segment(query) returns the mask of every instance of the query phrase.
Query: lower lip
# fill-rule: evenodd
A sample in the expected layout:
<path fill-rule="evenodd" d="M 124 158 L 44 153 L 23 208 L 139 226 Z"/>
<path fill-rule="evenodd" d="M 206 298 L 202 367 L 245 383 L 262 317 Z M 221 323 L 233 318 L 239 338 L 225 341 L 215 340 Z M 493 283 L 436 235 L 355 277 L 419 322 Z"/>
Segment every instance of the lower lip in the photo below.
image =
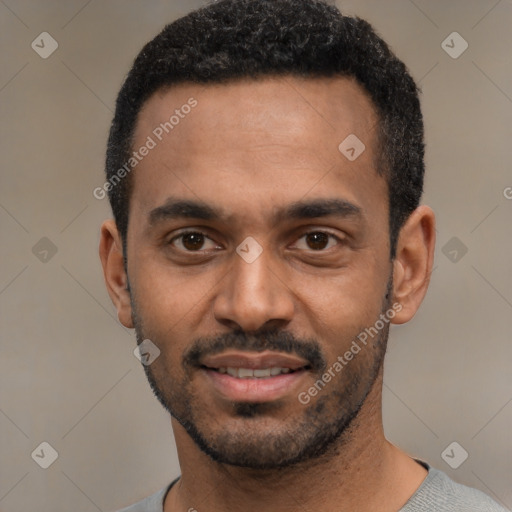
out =
<path fill-rule="evenodd" d="M 233 377 L 228 374 L 223 374 L 213 370 L 203 369 L 202 372 L 204 372 L 215 389 L 221 396 L 230 401 L 239 402 L 267 402 L 276 400 L 290 394 L 293 390 L 297 388 L 299 381 L 303 379 L 307 372 L 306 370 L 299 370 L 292 373 L 284 374 L 266 378 L 244 378 L 244 379 Z"/>

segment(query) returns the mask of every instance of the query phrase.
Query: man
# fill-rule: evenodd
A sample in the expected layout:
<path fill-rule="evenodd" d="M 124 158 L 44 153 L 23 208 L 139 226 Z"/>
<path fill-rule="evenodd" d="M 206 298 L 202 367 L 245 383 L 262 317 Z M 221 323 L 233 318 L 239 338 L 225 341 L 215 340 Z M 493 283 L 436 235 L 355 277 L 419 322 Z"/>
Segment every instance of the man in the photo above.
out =
<path fill-rule="evenodd" d="M 182 474 L 178 481 L 126 511 L 184 512 L 324 510 L 329 511 L 496 511 L 504 510 L 481 492 L 453 483 L 446 475 L 411 457 L 384 439 L 381 411 L 383 363 L 390 323 L 400 324 L 412 319 L 426 292 L 432 268 L 435 232 L 433 211 L 419 204 L 423 182 L 423 127 L 417 89 L 405 67 L 365 21 L 347 17 L 321 0 L 220 0 L 170 24 L 140 52 L 119 94 L 107 151 L 107 186 L 115 219 L 102 226 L 100 253 L 108 289 L 123 326 L 135 328 L 146 375 L 159 402 L 170 412 Z"/>

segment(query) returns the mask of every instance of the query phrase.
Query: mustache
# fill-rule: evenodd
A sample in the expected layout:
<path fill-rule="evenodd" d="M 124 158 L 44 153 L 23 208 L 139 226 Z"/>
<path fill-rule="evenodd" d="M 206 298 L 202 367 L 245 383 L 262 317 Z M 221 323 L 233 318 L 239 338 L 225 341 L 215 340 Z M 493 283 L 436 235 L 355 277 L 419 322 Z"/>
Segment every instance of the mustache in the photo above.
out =
<path fill-rule="evenodd" d="M 314 338 L 300 339 L 290 332 L 273 329 L 249 333 L 241 330 L 234 331 L 216 336 L 196 338 L 183 357 L 183 364 L 185 368 L 197 368 L 201 366 L 200 362 L 204 357 L 214 355 L 230 349 L 242 351 L 261 352 L 268 350 L 296 355 L 308 361 L 309 365 L 314 372 L 322 373 L 328 365 L 319 344 Z"/>

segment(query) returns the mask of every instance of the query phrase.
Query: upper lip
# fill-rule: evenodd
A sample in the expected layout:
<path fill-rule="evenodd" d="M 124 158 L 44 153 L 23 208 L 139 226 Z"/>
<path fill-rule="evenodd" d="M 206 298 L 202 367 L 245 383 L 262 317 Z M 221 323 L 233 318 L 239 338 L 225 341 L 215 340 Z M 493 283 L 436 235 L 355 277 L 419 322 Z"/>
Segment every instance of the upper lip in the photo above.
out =
<path fill-rule="evenodd" d="M 252 369 L 277 368 L 288 368 L 295 370 L 308 366 L 309 362 L 304 359 L 294 355 L 267 351 L 259 353 L 235 351 L 227 351 L 222 353 L 205 357 L 200 360 L 200 364 L 206 367 L 215 369 L 232 367 L 233 368 L 248 368 Z"/>

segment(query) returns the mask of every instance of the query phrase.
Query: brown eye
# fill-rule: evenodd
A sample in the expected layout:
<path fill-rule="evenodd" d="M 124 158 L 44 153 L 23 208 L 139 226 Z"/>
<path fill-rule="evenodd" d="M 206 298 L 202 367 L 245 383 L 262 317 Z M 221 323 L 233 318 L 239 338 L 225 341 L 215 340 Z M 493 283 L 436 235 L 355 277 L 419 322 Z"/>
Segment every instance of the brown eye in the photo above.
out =
<path fill-rule="evenodd" d="M 205 242 L 205 236 L 200 233 L 188 233 L 181 236 L 182 244 L 184 248 L 190 251 L 195 251 L 200 250 L 203 246 Z"/>
<path fill-rule="evenodd" d="M 218 247 L 216 243 L 207 236 L 201 232 L 197 232 L 190 231 L 181 234 L 172 239 L 170 243 L 177 248 L 183 251 L 192 252 L 197 252 L 203 250 L 213 249 Z"/>
<path fill-rule="evenodd" d="M 329 242 L 329 235 L 325 233 L 321 232 L 313 232 L 305 235 L 305 240 L 309 248 L 315 250 L 321 250 L 326 248 Z"/>
<path fill-rule="evenodd" d="M 294 249 L 297 249 L 311 253 L 312 251 L 319 252 L 326 252 L 341 244 L 341 241 L 339 237 L 326 231 L 310 231 L 301 236 L 294 245 Z"/>

